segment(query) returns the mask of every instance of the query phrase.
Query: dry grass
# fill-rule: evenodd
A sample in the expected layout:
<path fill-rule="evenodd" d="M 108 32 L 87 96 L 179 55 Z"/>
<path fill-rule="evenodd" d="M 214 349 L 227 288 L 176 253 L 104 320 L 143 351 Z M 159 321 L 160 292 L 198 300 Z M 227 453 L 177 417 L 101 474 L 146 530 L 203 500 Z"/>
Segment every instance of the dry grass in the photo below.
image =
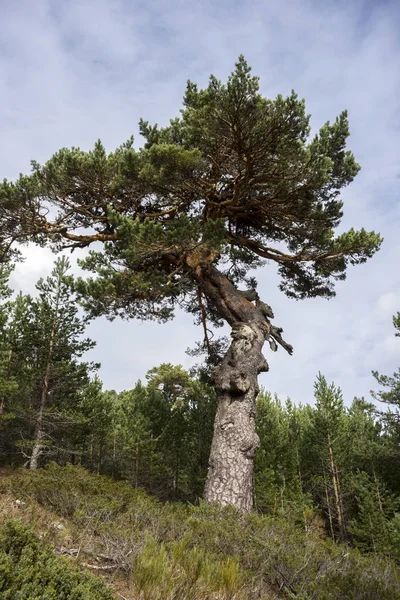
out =
<path fill-rule="evenodd" d="M 129 485 L 87 473 L 83 468 L 50 466 L 43 471 L 8 474 L 0 482 L 0 515 L 19 519 L 29 524 L 59 553 L 67 556 L 104 580 L 117 600 L 273 600 L 297 598 L 303 600 L 384 600 L 397 600 L 400 581 L 400 572 L 394 564 L 373 556 L 365 556 L 345 546 L 336 545 L 322 538 L 320 530 L 307 530 L 294 520 L 254 515 L 242 515 L 231 509 L 218 510 L 205 505 L 191 507 L 183 504 L 163 505 L 140 490 L 134 490 Z"/>

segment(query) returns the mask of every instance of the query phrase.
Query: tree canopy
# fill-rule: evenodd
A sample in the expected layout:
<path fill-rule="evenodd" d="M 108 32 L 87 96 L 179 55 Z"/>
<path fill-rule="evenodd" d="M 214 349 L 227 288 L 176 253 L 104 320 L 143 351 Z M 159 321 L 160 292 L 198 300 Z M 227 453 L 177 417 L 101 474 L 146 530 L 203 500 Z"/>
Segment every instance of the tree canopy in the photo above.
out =
<path fill-rule="evenodd" d="M 200 90 L 193 82 L 188 82 L 180 116 L 163 128 L 140 120 L 140 131 L 145 140 L 145 147 L 135 150 L 132 138 L 108 155 L 100 141 L 88 152 L 75 148 L 62 148 L 44 166 L 32 161 L 32 174 L 12 183 L 5 181 L 0 187 L 3 245 L 11 239 L 35 239 L 42 243 L 51 242 L 54 247 L 83 247 L 103 241 L 103 247 L 92 251 L 82 265 L 97 276 L 82 285 L 92 313 L 165 320 L 170 318 L 177 303 L 192 311 L 206 311 L 209 319 L 235 321 L 228 311 L 215 313 L 215 302 L 202 303 L 199 293 L 199 268 L 205 264 L 218 265 L 234 284 L 255 287 L 256 281 L 247 277 L 248 271 L 269 262 L 275 263 L 281 276 L 281 289 L 290 297 L 299 298 L 334 295 L 334 280 L 344 279 L 347 265 L 365 262 L 380 247 L 381 239 L 377 233 L 353 230 L 334 236 L 343 214 L 340 190 L 354 179 L 360 168 L 346 145 L 349 129 L 346 110 L 332 123 L 327 122 L 310 140 L 310 115 L 306 114 L 305 104 L 294 92 L 287 98 L 266 99 L 259 91 L 259 81 L 241 55 L 225 85 L 211 75 L 208 87 Z"/>

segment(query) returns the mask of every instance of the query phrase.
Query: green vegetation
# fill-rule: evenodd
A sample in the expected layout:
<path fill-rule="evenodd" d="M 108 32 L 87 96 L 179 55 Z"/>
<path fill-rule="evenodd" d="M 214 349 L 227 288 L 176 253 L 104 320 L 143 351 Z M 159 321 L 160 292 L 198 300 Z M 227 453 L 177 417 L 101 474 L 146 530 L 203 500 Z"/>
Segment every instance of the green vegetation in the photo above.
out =
<path fill-rule="evenodd" d="M 94 578 L 69 562 L 66 558 L 55 556 L 51 549 L 45 546 L 32 531 L 30 528 L 15 521 L 7 521 L 0 526 L 0 595 L 3 600 L 112 600 L 111 593 L 100 580 Z"/>
<path fill-rule="evenodd" d="M 345 279 L 348 266 L 363 264 L 379 250 L 383 238 L 376 232 L 353 228 L 335 235 L 343 216 L 342 190 L 355 179 L 360 167 L 346 144 L 350 133 L 347 111 L 342 111 L 333 123 L 326 122 L 313 138 L 305 103 L 293 92 L 287 97 L 265 98 L 260 92 L 259 81 L 241 54 L 225 84 L 212 75 L 204 90 L 189 80 L 179 116 L 162 128 L 141 119 L 138 127 L 145 143 L 143 148 L 134 149 L 133 137 L 109 154 L 99 140 L 89 153 L 76 147 L 60 149 L 44 165 L 32 160 L 32 173 L 13 182 L 3 181 L 0 185 L 0 250 L 20 241 L 48 244 L 55 249 L 91 247 L 87 255 L 78 263 L 93 276 L 78 281 L 77 288 L 88 315 L 148 319 L 163 322 L 172 319 L 177 306 L 192 314 L 202 327 L 204 340 L 198 349 L 206 351 L 209 363 L 214 365 L 213 384 L 219 402 L 203 496 L 208 502 L 233 505 L 246 512 L 253 509 L 254 460 L 258 447 L 255 418 L 259 374 L 269 368 L 262 351 L 266 340 L 274 352 L 281 346 L 291 355 L 293 347 L 282 338 L 283 329 L 272 323 L 274 312 L 258 295 L 254 270 L 270 264 L 280 275 L 280 288 L 289 298 L 299 299 L 335 296 L 335 282 Z M 210 336 L 210 326 L 220 327 L 224 322 L 231 327 L 232 342 L 229 347 Z M 35 444 L 30 459 L 33 467 L 47 440 L 38 419 Z"/>
<path fill-rule="evenodd" d="M 115 482 L 108 478 L 91 474 L 80 467 L 60 467 L 52 462 L 46 469 L 14 476 L 2 485 L 3 491 L 11 490 L 15 496 L 32 505 L 35 501 L 69 524 L 75 545 L 80 545 L 83 558 L 86 548 L 91 550 L 89 555 L 107 556 L 107 563 L 115 566 L 127 583 L 132 598 L 184 600 L 188 599 L 211 600 L 217 597 L 225 600 L 265 598 L 300 598 L 310 600 L 346 598 L 353 600 L 397 600 L 400 581 L 400 571 L 393 561 L 373 555 L 364 555 L 357 550 L 326 539 L 320 526 L 305 528 L 297 514 L 273 515 L 245 515 L 230 507 L 216 509 L 202 502 L 198 507 L 179 503 L 165 505 L 123 482 Z M 311 521 L 310 513 L 304 515 Z"/>
<path fill-rule="evenodd" d="M 218 509 L 199 502 L 205 481 L 217 400 L 206 368 L 190 374 L 181 367 L 165 363 L 148 371 L 145 382 L 138 382 L 131 391 L 103 391 L 100 379 L 90 377 L 89 365 L 76 361 L 70 349 L 84 350 L 88 342 L 79 343 L 85 327 L 72 305 L 63 315 L 75 329 L 65 327 L 54 339 L 48 382 L 50 392 L 42 412 L 43 446 L 38 456 L 39 468 L 12 477 L 2 486 L 33 509 L 24 517 L 35 522 L 35 505 L 50 511 L 48 519 L 63 519 L 68 525 L 70 547 L 79 549 L 79 560 L 93 564 L 93 556 L 107 557 L 102 574 L 115 573 L 134 598 L 214 599 L 291 598 L 396 598 L 400 558 L 400 525 L 399 432 L 396 405 L 384 414 L 361 398 L 346 406 L 340 389 L 319 373 L 315 383 L 315 406 L 294 405 L 262 391 L 257 400 L 260 446 L 255 465 L 255 514 L 243 515 L 232 508 Z M 0 321 L 3 367 L 1 372 L 2 406 L 0 428 L 3 466 L 32 466 L 29 453 L 35 445 L 35 423 L 43 380 L 42 355 L 28 344 L 33 336 L 37 307 L 52 307 L 43 291 L 37 300 L 21 295 L 11 301 L 5 273 Z M 27 545 L 38 544 L 35 567 L 23 573 L 43 573 L 48 569 L 61 574 L 48 558 L 50 551 L 29 533 Z M 18 562 L 3 558 L 10 574 L 7 585 L 23 586 Z M 53 529 L 37 522 L 37 533 L 57 549 Z M 43 349 L 51 338 L 53 321 L 44 319 L 40 331 Z M 19 524 L 3 528 L 5 537 L 19 539 Z M 48 296 L 53 298 L 53 280 L 49 277 Z M 93 474 L 104 473 L 114 480 Z M 72 277 L 67 282 L 73 291 Z"/>
<path fill-rule="evenodd" d="M 180 117 L 163 128 L 139 122 L 146 147 L 135 150 L 131 139 L 109 155 L 99 141 L 90 153 L 76 148 L 59 150 L 43 167 L 34 161 L 32 175 L 0 185 L 0 466 L 14 473 L 1 483 L 2 513 L 18 520 L 2 522 L 0 538 L 0 590 L 4 599 L 83 599 L 120 597 L 138 600 L 334 600 L 393 600 L 399 597 L 400 532 L 399 377 L 374 374 L 381 388 L 374 398 L 390 406 L 386 413 L 363 398 L 348 399 L 320 373 L 315 377 L 314 406 L 281 400 L 258 387 L 257 376 L 269 367 L 262 353 L 266 340 L 273 352 L 280 346 L 293 353 L 274 320 L 273 309 L 259 298 L 253 270 L 271 263 L 281 276 L 280 288 L 289 298 L 333 297 L 335 281 L 344 279 L 349 265 L 365 263 L 382 245 L 379 233 L 353 230 L 334 236 L 343 216 L 341 190 L 355 178 L 360 167 L 346 146 L 349 130 L 346 111 L 310 140 L 310 118 L 296 94 L 271 100 L 263 97 L 247 63 L 242 56 L 225 85 L 213 77 L 204 91 L 189 81 Z M 206 363 L 189 371 L 166 362 L 153 368 L 128 391 L 104 390 L 93 363 L 84 362 L 85 353 L 96 343 L 84 337 L 89 319 L 98 316 L 169 320 L 177 305 L 193 315 L 205 338 L 191 354 L 207 353 Z M 80 263 L 93 277 L 75 280 L 66 257 L 56 259 L 51 275 L 37 282 L 35 295 L 13 295 L 8 282 L 17 252 L 9 246 L 18 241 L 48 244 L 54 249 L 93 247 Z M 230 325 L 232 341 L 215 337 L 209 328 Z M 103 576 L 108 586 L 84 574 L 74 561 Z M 393 322 L 400 335 L 399 313 Z M 60 518 L 60 530 L 52 526 Z"/>

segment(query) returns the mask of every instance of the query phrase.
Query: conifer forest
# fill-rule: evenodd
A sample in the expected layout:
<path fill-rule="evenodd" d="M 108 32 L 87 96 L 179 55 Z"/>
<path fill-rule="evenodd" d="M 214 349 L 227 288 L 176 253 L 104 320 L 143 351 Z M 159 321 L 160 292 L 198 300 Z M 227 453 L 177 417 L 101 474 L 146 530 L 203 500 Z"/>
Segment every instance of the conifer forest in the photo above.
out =
<path fill-rule="evenodd" d="M 267 298 L 261 296 L 257 285 L 271 270 L 279 274 L 279 290 L 295 303 L 336 296 L 335 286 L 365 262 L 364 273 L 384 244 L 379 232 L 364 230 L 362 221 L 342 230 L 346 204 L 341 194 L 361 170 L 349 143 L 350 124 L 346 110 L 311 135 L 310 115 L 297 93 L 267 99 L 245 58 L 241 55 L 226 82 L 211 76 L 204 89 L 189 80 L 179 116 L 163 126 L 140 120 L 141 148 L 132 137 L 110 153 L 99 140 L 89 152 L 76 147 L 60 149 L 42 164 L 33 160 L 31 172 L 0 185 L 0 598 L 21 600 L 60 599 L 186 600 L 319 599 L 388 600 L 400 598 L 400 371 L 380 373 L 370 364 L 376 386 L 367 397 L 345 398 L 338 382 L 316 371 L 313 396 L 306 405 L 293 398 L 280 397 L 259 384 L 259 374 L 268 372 L 270 352 L 287 352 L 295 362 L 297 354 Z M 97 341 L 88 337 L 87 326 L 98 317 L 153 320 L 161 327 L 179 311 L 187 311 L 195 323 L 191 354 L 197 362 L 189 371 L 168 361 L 153 366 L 130 390 L 105 390 L 98 365 L 87 358 Z M 26 249 L 36 245 L 54 252 L 53 268 L 29 294 L 12 290 L 10 280 Z M 400 350 L 400 314 L 393 314 L 393 337 Z M 140 354 L 140 340 L 132 340 L 131 355 Z M 79 251 L 77 276 L 74 249 Z M 218 335 L 224 325 L 229 335 Z"/>

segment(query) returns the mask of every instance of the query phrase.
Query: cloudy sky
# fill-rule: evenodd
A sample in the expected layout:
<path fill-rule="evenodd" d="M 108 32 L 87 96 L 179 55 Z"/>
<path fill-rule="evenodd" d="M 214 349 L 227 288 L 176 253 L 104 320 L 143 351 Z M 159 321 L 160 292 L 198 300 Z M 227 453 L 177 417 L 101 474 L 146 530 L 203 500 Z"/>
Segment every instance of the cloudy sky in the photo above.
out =
<path fill-rule="evenodd" d="M 282 351 L 272 355 L 266 350 L 271 369 L 260 381 L 269 390 L 299 402 L 312 402 L 314 378 L 319 370 L 341 387 L 347 404 L 355 395 L 368 397 L 375 383 L 370 369 L 391 373 L 400 365 L 400 339 L 393 336 L 392 315 L 400 309 L 400 141 L 400 2 L 380 0 L 206 0 L 191 3 L 183 0 L 16 0 L 0 0 L 0 178 L 12 179 L 30 170 L 30 160 L 46 161 L 59 147 L 74 145 L 89 150 L 99 137 L 110 151 L 137 131 L 139 117 L 162 124 L 178 114 L 187 78 L 205 86 L 210 72 L 224 80 L 231 71 L 238 56 L 243 53 L 257 75 L 261 76 L 261 90 L 269 98 L 293 90 L 306 99 L 314 130 L 345 108 L 349 110 L 351 129 L 350 147 L 363 167 L 355 182 L 346 190 L 344 227 L 375 229 L 386 238 L 380 252 L 365 265 L 349 269 L 347 280 L 337 285 L 337 296 L 332 300 L 290 301 L 277 290 L 278 281 L 273 265 L 258 272 L 260 292 L 276 313 L 275 323 L 285 328 L 285 337 L 296 348 L 292 358 Z M 98 342 L 91 358 L 102 362 L 101 376 L 106 388 L 129 389 L 148 369 L 165 361 L 190 366 L 185 350 L 201 337 L 188 315 L 178 314 L 175 321 L 166 325 L 98 320 L 90 326 L 90 336 Z M 49 273 L 54 256 L 33 246 L 26 249 L 27 260 L 16 268 L 12 283 L 16 288 L 30 293 L 37 278 Z"/>

